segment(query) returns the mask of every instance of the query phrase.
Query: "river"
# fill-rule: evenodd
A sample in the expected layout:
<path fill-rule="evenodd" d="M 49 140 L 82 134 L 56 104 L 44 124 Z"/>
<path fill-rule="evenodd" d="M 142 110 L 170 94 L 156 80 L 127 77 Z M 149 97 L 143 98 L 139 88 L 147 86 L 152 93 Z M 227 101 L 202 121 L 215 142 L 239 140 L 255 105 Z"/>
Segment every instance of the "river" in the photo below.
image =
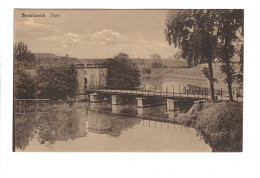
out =
<path fill-rule="evenodd" d="M 16 152 L 107 152 L 210 152 L 213 150 L 204 141 L 197 136 L 195 129 L 176 124 L 173 122 L 179 114 L 183 114 L 182 110 L 174 112 L 166 112 L 166 105 L 141 109 L 137 109 L 136 102 L 131 102 L 121 105 L 111 105 L 110 101 L 98 103 L 80 102 L 73 103 L 71 107 L 67 106 L 63 106 L 44 112 L 15 113 L 15 136 L 14 143 Z"/>

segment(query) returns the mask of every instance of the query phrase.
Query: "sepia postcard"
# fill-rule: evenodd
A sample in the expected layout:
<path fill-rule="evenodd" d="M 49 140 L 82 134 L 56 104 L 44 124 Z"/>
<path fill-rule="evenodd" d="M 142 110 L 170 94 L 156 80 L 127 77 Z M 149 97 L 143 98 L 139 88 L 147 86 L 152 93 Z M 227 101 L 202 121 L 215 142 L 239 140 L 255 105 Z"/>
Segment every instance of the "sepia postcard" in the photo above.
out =
<path fill-rule="evenodd" d="M 14 9 L 13 74 L 13 152 L 20 152 L 243 152 L 243 76 L 244 54 L 244 9 L 178 9 L 150 10 L 146 9 L 110 10 L 98 9 L 94 10 L 74 9 Z"/>

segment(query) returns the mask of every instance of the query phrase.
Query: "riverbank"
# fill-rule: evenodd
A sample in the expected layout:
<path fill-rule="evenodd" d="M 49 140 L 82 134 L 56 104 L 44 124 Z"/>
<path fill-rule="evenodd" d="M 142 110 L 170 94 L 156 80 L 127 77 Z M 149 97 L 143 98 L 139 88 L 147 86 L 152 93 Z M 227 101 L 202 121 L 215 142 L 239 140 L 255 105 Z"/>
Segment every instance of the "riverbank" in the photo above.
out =
<path fill-rule="evenodd" d="M 215 152 L 242 152 L 243 138 L 243 103 L 237 102 L 233 102 L 231 103 L 223 101 L 218 103 L 197 103 L 184 115 L 179 119 L 179 123 L 188 126 L 195 128 L 198 131 L 199 135 L 203 137 L 206 143 L 210 145 L 214 153 Z"/>

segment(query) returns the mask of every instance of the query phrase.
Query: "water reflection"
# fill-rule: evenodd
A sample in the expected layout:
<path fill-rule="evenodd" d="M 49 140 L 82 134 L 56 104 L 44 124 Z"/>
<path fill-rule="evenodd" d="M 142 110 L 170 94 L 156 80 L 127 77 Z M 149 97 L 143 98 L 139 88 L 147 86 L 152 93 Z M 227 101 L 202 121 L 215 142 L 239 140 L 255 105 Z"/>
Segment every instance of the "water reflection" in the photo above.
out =
<path fill-rule="evenodd" d="M 112 113 L 118 113 L 116 114 L 122 113 L 123 109 L 124 109 L 123 105 L 112 105 Z"/>
<path fill-rule="evenodd" d="M 89 111 L 88 114 L 88 129 L 90 132 L 101 133 L 106 133 L 110 131 L 111 129 L 111 119 L 107 118 L 109 117 L 101 114 L 101 113 L 93 111 Z"/>
<path fill-rule="evenodd" d="M 53 144 L 57 141 L 66 141 L 69 139 L 73 139 L 81 137 L 85 137 L 87 133 L 86 130 L 85 118 L 79 110 L 79 109 L 74 110 L 74 111 L 66 109 L 61 111 L 54 111 L 42 113 L 38 113 L 16 114 L 15 117 L 15 148 L 25 149 L 29 142 L 33 137 L 37 136 L 37 139 L 40 144 Z"/>
<path fill-rule="evenodd" d="M 88 130 L 91 132 L 100 133 L 100 134 L 104 133 L 110 136 L 115 137 L 119 137 L 123 131 L 133 127 L 136 124 L 141 122 L 141 119 L 132 117 L 123 117 L 119 115 L 115 115 L 107 113 L 103 113 L 100 111 L 90 111 L 89 110 L 87 119 L 88 121 Z"/>
<path fill-rule="evenodd" d="M 44 113 L 37 113 L 15 114 L 15 146 L 18 151 L 107 151 L 185 151 L 189 150 L 197 151 L 210 150 L 209 146 L 202 141 L 198 140 L 195 130 L 174 124 L 151 120 L 144 120 L 141 116 L 146 119 L 148 115 L 150 118 L 157 117 L 168 120 L 174 120 L 178 114 L 178 111 L 166 112 L 166 107 L 162 106 L 147 108 L 141 108 L 137 109 L 136 103 L 117 105 L 112 105 L 108 102 L 98 103 L 74 103 L 72 108 L 65 108 L 52 110 Z"/>

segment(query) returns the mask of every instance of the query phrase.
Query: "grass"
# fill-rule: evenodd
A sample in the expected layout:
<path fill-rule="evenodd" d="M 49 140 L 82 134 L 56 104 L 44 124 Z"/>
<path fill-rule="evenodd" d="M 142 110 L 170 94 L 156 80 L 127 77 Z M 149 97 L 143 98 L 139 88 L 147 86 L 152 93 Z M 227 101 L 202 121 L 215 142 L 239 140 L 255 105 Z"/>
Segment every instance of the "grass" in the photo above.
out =
<path fill-rule="evenodd" d="M 195 85 L 208 88 L 209 86 L 209 82 L 202 73 L 201 71 L 203 67 L 207 67 L 207 64 L 201 64 L 191 68 L 181 67 L 183 68 L 173 67 L 175 68 L 154 69 L 152 70 L 151 74 L 147 74 L 142 76 L 145 78 L 151 78 L 153 80 L 153 84 L 156 84 L 156 80 L 159 85 L 163 82 L 174 82 L 181 86 L 184 86 L 188 84 Z M 224 83 L 225 74 L 223 74 L 220 70 L 221 64 L 219 63 L 213 63 L 214 78 L 218 79 L 218 83 L 215 83 L 215 89 L 219 89 L 221 88 L 226 89 L 228 85 Z M 235 68 L 238 70 L 239 67 L 238 64 L 235 64 Z M 239 86 L 235 83 L 233 83 L 234 88 Z M 145 79 L 143 83 L 149 83 L 149 81 L 145 81 Z"/>

